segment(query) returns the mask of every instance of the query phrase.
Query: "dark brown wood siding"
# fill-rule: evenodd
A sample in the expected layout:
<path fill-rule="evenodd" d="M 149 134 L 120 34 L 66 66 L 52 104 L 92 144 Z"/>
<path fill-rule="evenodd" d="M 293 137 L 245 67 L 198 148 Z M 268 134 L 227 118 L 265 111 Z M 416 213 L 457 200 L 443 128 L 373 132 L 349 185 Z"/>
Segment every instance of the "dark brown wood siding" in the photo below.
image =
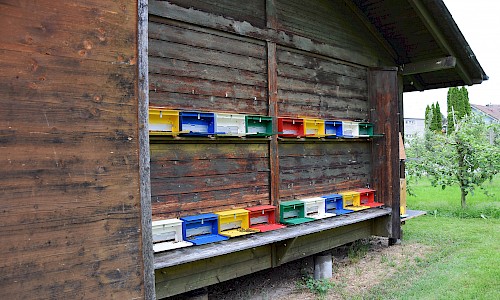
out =
<path fill-rule="evenodd" d="M 267 72 L 265 43 L 250 39 L 245 39 L 215 31 L 158 18 L 152 16 L 149 29 L 149 58 L 150 104 L 180 109 L 210 111 L 222 111 L 252 114 L 267 114 L 268 107 L 267 94 Z"/>
<path fill-rule="evenodd" d="M 390 61 L 390 56 L 382 50 L 381 46 L 351 9 L 343 0 L 323 0 L 313 1 L 291 0 L 274 0 L 276 7 L 278 23 L 278 29 L 290 33 L 305 37 L 318 42 L 336 46 L 349 51 L 354 55 L 361 54 L 376 60 Z"/>
<path fill-rule="evenodd" d="M 369 106 L 368 101 L 367 76 L 366 68 L 346 64 L 321 56 L 309 54 L 280 47 L 277 52 L 278 78 L 278 103 L 279 115 L 289 116 L 305 116 L 328 119 L 368 119 Z"/>
<path fill-rule="evenodd" d="M 133 1 L 87 1 L 1 1 L 0 6 L 0 125 L 0 294 L 3 299 L 57 298 L 81 299 L 144 298 L 141 235 L 138 154 L 136 49 L 137 45 L 137 3 Z"/>
<path fill-rule="evenodd" d="M 369 142 L 312 142 L 308 143 L 288 143 L 280 144 L 279 148 L 280 178 L 280 195 L 282 200 L 288 200 L 308 196 L 320 196 L 354 188 L 363 187 L 370 183 L 371 161 L 371 147 Z"/>
<path fill-rule="evenodd" d="M 169 143 L 151 145 L 151 177 L 153 216 L 156 219 L 172 218 L 182 216 L 253 206 L 260 204 L 269 204 L 269 172 L 268 143 L 193 143 L 171 142 Z"/>
<path fill-rule="evenodd" d="M 210 13 L 219 16 L 232 19 L 238 21 L 247 22 L 258 27 L 266 27 L 266 0 L 220 0 L 216 1 L 210 0 L 170 0 L 169 2 L 184 8 L 190 8 Z"/>

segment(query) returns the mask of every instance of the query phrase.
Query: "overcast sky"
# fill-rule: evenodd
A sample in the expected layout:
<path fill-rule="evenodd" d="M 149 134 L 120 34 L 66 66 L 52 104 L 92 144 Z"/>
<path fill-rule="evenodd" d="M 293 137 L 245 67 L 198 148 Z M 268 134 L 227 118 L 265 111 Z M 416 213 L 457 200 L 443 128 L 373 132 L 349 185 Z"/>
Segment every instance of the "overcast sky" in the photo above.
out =
<path fill-rule="evenodd" d="M 500 15 L 498 15 L 500 8 L 500 1 L 490 0 L 444 0 L 444 2 L 471 48 L 485 72 L 489 76 L 489 80 L 479 85 L 475 85 L 468 87 L 470 103 L 483 105 L 490 104 L 495 104 L 500 105 Z M 412 118 L 424 118 L 425 110 L 426 105 L 439 101 L 442 113 L 446 114 L 446 98 L 448 89 L 438 89 L 421 92 L 416 92 L 404 93 L 403 97 L 404 101 L 404 116 Z"/>

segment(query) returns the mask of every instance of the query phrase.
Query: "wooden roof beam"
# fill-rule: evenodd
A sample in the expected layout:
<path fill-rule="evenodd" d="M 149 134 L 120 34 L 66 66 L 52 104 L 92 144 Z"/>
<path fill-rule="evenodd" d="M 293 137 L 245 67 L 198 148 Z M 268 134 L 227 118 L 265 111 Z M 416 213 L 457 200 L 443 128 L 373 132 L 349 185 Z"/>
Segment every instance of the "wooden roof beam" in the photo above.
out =
<path fill-rule="evenodd" d="M 450 55 L 450 56 L 457 57 L 451 46 L 447 41 L 445 35 L 439 30 L 439 26 L 437 25 L 421 0 L 408 0 L 408 2 L 413 8 L 436 41 L 442 50 Z M 457 61 L 455 67 L 460 76 L 467 85 L 472 85 L 473 83 L 471 76 L 469 75 L 460 61 Z"/>
<path fill-rule="evenodd" d="M 402 66 L 402 73 L 404 76 L 425 73 L 443 70 L 454 68 L 456 67 L 457 61 L 455 57 L 451 56 L 447 56 L 442 58 L 432 59 L 406 64 Z"/>
<path fill-rule="evenodd" d="M 366 16 L 352 0 L 344 0 L 345 3 L 354 13 L 363 24 L 375 38 L 377 41 L 385 50 L 392 58 L 396 63 L 399 58 L 398 54 L 396 52 L 373 24 L 369 20 Z"/>

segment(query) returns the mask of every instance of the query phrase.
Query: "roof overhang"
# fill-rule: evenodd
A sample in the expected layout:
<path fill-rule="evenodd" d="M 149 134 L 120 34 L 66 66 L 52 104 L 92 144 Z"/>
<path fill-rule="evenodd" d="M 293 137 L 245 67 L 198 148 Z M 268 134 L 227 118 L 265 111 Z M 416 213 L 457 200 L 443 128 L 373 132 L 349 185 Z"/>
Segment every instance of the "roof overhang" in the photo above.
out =
<path fill-rule="evenodd" d="M 488 78 L 469 45 L 442 0 L 411 0 L 395 1 L 373 0 L 344 0 L 356 9 L 369 24 L 369 28 L 384 46 L 400 68 L 403 77 L 404 87 L 404 92 L 479 84 Z"/>

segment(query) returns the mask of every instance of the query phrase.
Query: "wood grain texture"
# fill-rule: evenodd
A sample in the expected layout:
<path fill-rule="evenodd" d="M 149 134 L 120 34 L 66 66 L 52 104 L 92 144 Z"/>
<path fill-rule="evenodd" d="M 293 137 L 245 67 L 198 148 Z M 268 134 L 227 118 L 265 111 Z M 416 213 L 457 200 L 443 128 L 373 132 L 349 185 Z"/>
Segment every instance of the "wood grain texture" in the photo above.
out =
<path fill-rule="evenodd" d="M 289 200 L 309 196 L 319 196 L 333 193 L 348 189 L 364 187 L 370 182 L 371 162 L 371 153 L 370 144 L 365 142 L 323 143 L 320 142 L 316 143 L 280 144 L 279 152 L 280 156 L 280 195 L 283 200 Z"/>
<path fill-rule="evenodd" d="M 137 3 L 124 1 L 87 1 L 1 1 L 0 6 L 0 67 L 2 71 L 0 83 L 0 184 L 0 257 L 0 293 L 4 299 L 55 298 L 81 299 L 145 298 L 144 283 L 141 228 L 141 206 L 139 190 L 137 103 Z"/>
<path fill-rule="evenodd" d="M 177 143 L 155 144 L 151 145 L 151 173 L 153 218 L 177 217 L 236 208 L 242 208 L 259 204 L 269 204 L 269 151 L 267 143 L 223 144 L 213 143 L 199 144 Z"/>
<path fill-rule="evenodd" d="M 335 119 L 369 119 L 367 95 L 367 73 L 365 68 L 350 65 L 324 57 L 290 49 L 280 47 L 277 52 L 278 78 L 278 95 L 279 99 L 278 106 L 280 115 L 297 116 L 308 116 L 316 118 Z"/>
<path fill-rule="evenodd" d="M 372 119 L 374 123 L 374 131 L 383 133 L 384 137 L 380 139 L 376 139 L 372 145 L 372 180 L 373 188 L 377 190 L 377 196 L 379 200 L 384 202 L 386 206 L 392 207 L 392 240 L 401 239 L 400 207 L 400 193 L 399 182 L 400 178 L 399 141 L 400 121 L 399 114 L 399 83 L 396 69 L 383 69 L 379 70 L 370 70 L 369 75 L 370 97 L 370 105 L 372 109 Z"/>
<path fill-rule="evenodd" d="M 265 43 L 250 39 L 243 39 L 220 32 L 215 31 L 156 17 L 154 22 L 150 22 L 151 28 L 151 33 L 149 37 L 149 63 L 150 101 L 152 105 L 159 105 L 179 109 L 193 109 L 209 111 L 221 111 L 252 114 L 267 114 L 268 105 L 267 94 L 266 50 Z"/>

